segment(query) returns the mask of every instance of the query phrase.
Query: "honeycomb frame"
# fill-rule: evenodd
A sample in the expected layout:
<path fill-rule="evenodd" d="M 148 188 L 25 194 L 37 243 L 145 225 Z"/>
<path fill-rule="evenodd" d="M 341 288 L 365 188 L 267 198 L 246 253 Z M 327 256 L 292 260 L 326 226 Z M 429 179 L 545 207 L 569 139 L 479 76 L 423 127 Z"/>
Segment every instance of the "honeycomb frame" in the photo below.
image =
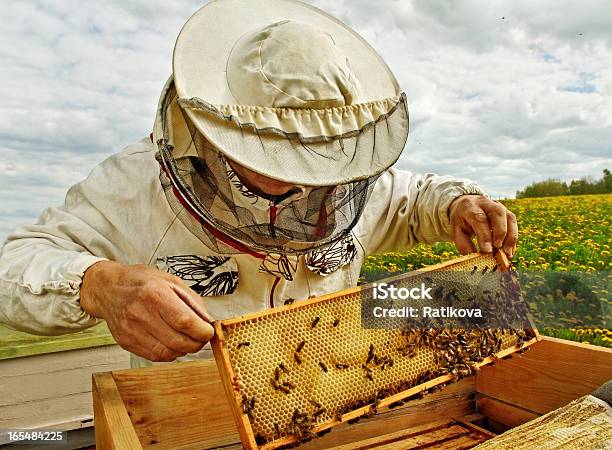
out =
<path fill-rule="evenodd" d="M 396 391 L 380 388 L 374 399 L 364 404 L 359 399 L 369 397 L 362 392 L 387 385 L 377 378 L 377 385 L 360 384 L 355 371 L 359 371 L 373 381 L 372 371 L 350 357 L 338 358 L 333 352 L 342 354 L 342 344 L 338 343 L 333 348 L 311 347 L 303 337 L 318 328 L 325 329 L 340 328 L 339 322 L 350 321 L 352 325 L 362 316 L 353 314 L 347 317 L 343 308 L 342 300 L 361 305 L 361 293 L 373 288 L 371 283 L 251 314 L 214 322 L 215 334 L 211 344 L 227 397 L 244 447 L 248 449 L 270 449 L 298 444 L 305 437 L 297 432 L 287 434 L 285 424 L 282 432 L 269 416 L 274 415 L 270 411 L 285 411 L 285 422 L 294 408 L 292 421 L 295 425 L 297 411 L 305 417 L 309 407 L 308 439 L 328 431 L 335 426 L 376 412 L 382 408 L 396 405 L 412 397 L 457 380 L 457 376 L 450 373 L 419 381 L 424 372 L 428 372 L 436 358 L 436 351 L 422 348 L 402 367 L 402 359 L 393 368 L 393 360 L 384 376 L 391 377 L 394 370 L 404 379 L 415 378 L 416 384 Z M 450 270 L 473 265 L 479 269 L 489 264 L 496 264 L 501 272 L 510 270 L 510 263 L 502 251 L 493 254 L 475 253 L 377 282 L 396 282 L 433 271 Z M 506 336 L 498 351 L 473 364 L 475 370 L 537 342 L 539 335 L 532 323 L 524 341 L 512 335 Z M 241 336 L 254 330 L 263 330 L 283 321 L 287 322 L 278 337 L 283 339 L 279 342 L 266 338 L 265 342 L 245 341 Z M 338 398 L 348 390 L 335 394 L 324 381 L 329 372 L 356 392 L 351 398 Z M 342 410 L 320 412 L 323 405 L 312 399 L 318 395 L 330 395 L 337 402 L 345 401 Z M 250 353 L 258 370 L 248 373 L 258 380 L 252 386 L 246 386 L 241 364 Z M 341 317 L 331 322 L 331 316 L 319 314 L 312 321 L 312 310 L 336 306 L 334 317 Z M 394 339 L 400 330 L 378 330 L 369 330 L 379 338 Z M 301 380 L 297 388 L 296 369 L 303 371 L 304 366 L 316 380 Z M 288 323 L 304 323 L 308 316 L 308 323 L 298 331 L 288 328 Z M 263 346 L 268 359 L 261 360 L 262 347 L 257 348 L 257 344 Z M 266 436 L 265 442 L 259 441 L 262 435 Z M 275 430 L 271 439 L 272 429 L 272 422 Z M 415 372 L 417 364 L 421 372 Z M 368 342 L 361 347 L 367 349 Z M 370 343 L 370 354 L 374 349 Z M 384 371 L 377 371 L 377 377 Z"/>

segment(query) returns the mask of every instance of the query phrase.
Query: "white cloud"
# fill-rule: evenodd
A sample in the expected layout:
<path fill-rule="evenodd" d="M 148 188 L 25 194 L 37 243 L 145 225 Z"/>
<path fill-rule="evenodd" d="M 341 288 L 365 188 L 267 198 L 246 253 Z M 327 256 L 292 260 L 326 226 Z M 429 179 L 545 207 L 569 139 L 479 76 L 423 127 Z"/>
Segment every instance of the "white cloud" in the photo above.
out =
<path fill-rule="evenodd" d="M 411 114 L 411 137 L 398 166 L 418 172 L 449 173 L 478 180 L 492 195 L 510 195 L 528 183 L 550 177 L 569 179 L 586 175 L 599 176 L 604 167 L 612 168 L 612 21 L 605 1 L 425 0 L 318 0 L 311 2 L 340 18 L 359 32 L 383 55 L 408 95 Z M 4 24 L 0 32 L 0 57 L 4 64 L 0 76 L 0 240 L 19 223 L 32 222 L 45 206 L 59 204 L 68 186 L 85 176 L 96 163 L 150 132 L 161 87 L 171 71 L 172 47 L 182 24 L 202 3 L 195 0 L 113 0 L 102 2 L 13 0 L 3 3 Z"/>

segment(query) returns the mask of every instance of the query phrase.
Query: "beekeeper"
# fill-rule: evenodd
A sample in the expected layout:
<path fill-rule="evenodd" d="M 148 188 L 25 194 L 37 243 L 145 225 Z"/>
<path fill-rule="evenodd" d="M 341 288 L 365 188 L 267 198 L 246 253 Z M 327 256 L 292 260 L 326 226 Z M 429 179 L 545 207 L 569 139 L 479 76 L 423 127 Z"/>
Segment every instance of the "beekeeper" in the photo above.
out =
<path fill-rule="evenodd" d="M 447 176 L 417 175 L 391 168 L 402 152 L 408 136 L 407 100 L 392 72 L 372 47 L 344 24 L 312 6 L 293 0 L 219 0 L 210 2 L 191 17 L 178 36 L 173 57 L 173 73 L 163 89 L 152 134 L 103 162 L 68 192 L 63 206 L 45 210 L 36 224 L 19 228 L 9 236 L 0 254 L 0 321 L 18 330 L 46 335 L 76 332 L 105 319 L 118 344 L 133 353 L 133 366 L 209 355 L 204 345 L 213 335 L 212 321 L 281 305 L 289 299 L 301 299 L 356 286 L 364 257 L 377 252 L 405 250 L 416 244 L 452 240 L 463 254 L 477 249 L 470 238 L 475 235 L 481 251 L 490 252 L 496 246 L 512 256 L 518 235 L 514 214 L 485 197 L 476 183 Z"/>

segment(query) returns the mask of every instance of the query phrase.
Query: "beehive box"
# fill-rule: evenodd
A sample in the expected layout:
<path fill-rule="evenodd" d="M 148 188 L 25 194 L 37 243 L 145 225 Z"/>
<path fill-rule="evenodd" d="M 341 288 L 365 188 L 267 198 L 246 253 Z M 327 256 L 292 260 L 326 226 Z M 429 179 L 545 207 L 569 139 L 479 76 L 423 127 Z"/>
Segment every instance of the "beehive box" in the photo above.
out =
<path fill-rule="evenodd" d="M 425 330 L 363 328 L 360 306 L 372 296 L 372 286 L 366 285 L 337 293 L 215 323 L 215 336 L 212 346 L 243 445 L 247 448 L 272 448 L 295 445 L 329 431 L 333 426 L 371 414 L 384 407 L 393 407 L 405 401 L 477 372 L 480 367 L 528 346 L 537 341 L 537 333 L 533 328 L 508 331 L 429 328 Z M 410 286 L 433 273 L 441 274 L 453 272 L 469 280 L 488 271 L 508 271 L 509 263 L 502 252 L 495 254 L 473 254 L 422 270 L 385 280 L 397 287 Z"/>
<path fill-rule="evenodd" d="M 612 349 L 542 336 L 527 352 L 509 356 L 483 368 L 476 374 L 420 399 L 413 399 L 393 409 L 382 408 L 373 416 L 354 425 L 342 424 L 325 436 L 304 444 L 304 450 L 330 449 L 339 446 L 346 449 L 373 449 L 372 439 L 385 448 L 467 448 L 465 436 L 450 440 L 448 435 L 437 435 L 440 423 L 464 423 L 469 428 L 474 424 L 496 435 L 545 414 L 591 392 L 612 377 Z M 93 374 L 93 397 L 96 444 L 99 449 L 201 450 L 212 448 L 239 450 L 243 448 L 218 369 L 215 361 L 204 360 L 195 362 L 184 362 Z M 403 437 L 418 439 L 418 445 L 398 445 L 397 436 L 390 434 L 401 433 Z M 423 439 L 423 431 L 432 439 Z"/>

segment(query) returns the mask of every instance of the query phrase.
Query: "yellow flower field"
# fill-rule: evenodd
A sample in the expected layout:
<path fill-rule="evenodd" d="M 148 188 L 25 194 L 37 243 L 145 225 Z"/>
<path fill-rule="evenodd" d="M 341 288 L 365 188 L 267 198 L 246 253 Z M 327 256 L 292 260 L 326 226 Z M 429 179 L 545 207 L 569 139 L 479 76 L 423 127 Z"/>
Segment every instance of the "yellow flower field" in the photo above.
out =
<path fill-rule="evenodd" d="M 548 327 L 543 331 L 563 337 L 590 341 L 601 345 L 612 346 L 612 333 L 610 327 L 612 306 L 609 289 L 612 264 L 612 236 L 610 232 L 612 212 L 612 194 L 518 199 L 501 202 L 516 214 L 520 231 L 519 242 L 514 261 L 517 269 L 525 276 L 523 285 L 532 313 Z M 432 246 L 421 245 L 408 251 L 388 253 L 367 257 L 361 273 L 366 282 L 376 277 L 372 274 L 384 272 L 406 272 L 457 257 L 458 253 L 452 243 L 440 243 Z M 556 273 L 555 279 L 562 284 L 550 289 L 550 283 L 544 290 L 545 280 L 550 282 L 552 272 Z M 588 295 L 575 287 L 585 280 L 590 284 Z M 582 323 L 588 322 L 601 324 L 600 328 L 583 328 Z"/>

